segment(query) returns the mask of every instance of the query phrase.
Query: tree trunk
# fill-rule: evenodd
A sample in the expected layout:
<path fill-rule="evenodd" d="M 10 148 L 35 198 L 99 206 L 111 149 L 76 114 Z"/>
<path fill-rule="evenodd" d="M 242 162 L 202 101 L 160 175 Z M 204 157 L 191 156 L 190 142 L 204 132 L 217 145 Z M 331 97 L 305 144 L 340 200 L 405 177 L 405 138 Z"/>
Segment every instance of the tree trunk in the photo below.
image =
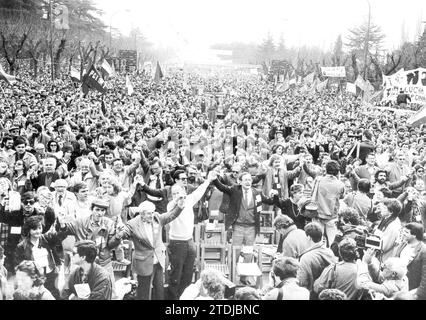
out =
<path fill-rule="evenodd" d="M 57 51 L 54 58 L 54 77 L 55 79 L 59 78 L 60 72 L 60 59 L 62 54 L 65 49 L 66 41 L 66 39 L 61 39 L 61 41 Z"/>
<path fill-rule="evenodd" d="M 354 81 L 355 81 L 359 74 L 359 73 L 356 57 L 356 53 L 352 53 L 351 57 L 352 61 L 352 66 L 354 73 Z"/>

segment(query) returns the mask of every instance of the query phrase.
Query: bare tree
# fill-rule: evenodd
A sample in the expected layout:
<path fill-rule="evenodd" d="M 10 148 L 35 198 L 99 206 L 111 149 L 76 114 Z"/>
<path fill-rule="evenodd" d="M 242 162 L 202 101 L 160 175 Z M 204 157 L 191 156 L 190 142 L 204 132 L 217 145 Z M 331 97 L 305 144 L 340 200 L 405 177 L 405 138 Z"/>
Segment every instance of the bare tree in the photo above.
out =
<path fill-rule="evenodd" d="M 19 57 L 30 34 L 33 29 L 33 25 L 31 22 L 31 16 L 24 12 L 19 15 L 11 15 L 7 17 L 4 16 L 0 18 L 0 49 L 4 56 L 9 66 L 9 70 L 11 74 L 15 74 L 16 66 L 16 62 Z"/>

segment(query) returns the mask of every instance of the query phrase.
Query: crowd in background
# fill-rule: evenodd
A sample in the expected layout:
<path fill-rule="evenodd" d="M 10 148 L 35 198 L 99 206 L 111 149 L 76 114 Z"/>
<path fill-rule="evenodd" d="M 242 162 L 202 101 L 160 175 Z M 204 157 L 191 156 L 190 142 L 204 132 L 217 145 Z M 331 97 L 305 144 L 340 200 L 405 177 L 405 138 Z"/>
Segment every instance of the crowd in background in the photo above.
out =
<path fill-rule="evenodd" d="M 268 285 L 264 288 L 252 289 L 250 279 L 239 279 L 244 286 L 235 293 L 234 299 L 363 299 L 369 298 L 426 299 L 425 245 L 423 239 L 426 215 L 425 132 L 422 127 L 406 126 L 407 114 L 364 104 L 362 99 L 333 88 L 307 94 L 296 86 L 283 93 L 276 91 L 274 85 L 252 76 L 205 76 L 198 74 L 171 73 L 158 83 L 144 73 L 131 74 L 134 93 L 128 96 L 123 75 L 107 80 L 110 88 L 105 95 L 92 90 L 86 97 L 69 79 L 34 82 L 24 75 L 11 87 L 4 82 L 0 106 L 1 147 L 0 152 L 0 262 L 1 298 L 9 299 L 121 299 L 134 282 L 115 282 L 112 261 L 132 266 L 138 299 L 224 299 L 227 280 L 215 270 L 204 270 L 196 282 L 192 283 L 195 260 L 194 225 L 207 221 L 225 223 L 229 241 L 234 245 L 253 246 L 259 233 L 261 210 L 275 211 L 274 226 L 279 236 L 278 246 Z M 357 241 L 361 236 L 379 238 L 379 248 L 365 247 Z M 132 239 L 135 251 L 131 262 L 123 255 L 126 239 Z M 164 289 L 164 270 L 169 272 L 167 293 Z M 315 202 L 313 214 L 309 216 L 309 202 Z M 170 266 L 165 265 L 166 249 Z"/>

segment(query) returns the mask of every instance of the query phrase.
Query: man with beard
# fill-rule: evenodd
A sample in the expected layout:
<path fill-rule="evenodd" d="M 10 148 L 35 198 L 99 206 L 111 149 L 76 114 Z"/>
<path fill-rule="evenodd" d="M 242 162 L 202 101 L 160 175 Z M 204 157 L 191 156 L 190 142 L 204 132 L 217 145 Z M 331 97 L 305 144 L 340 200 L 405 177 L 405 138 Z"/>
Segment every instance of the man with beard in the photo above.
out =
<path fill-rule="evenodd" d="M 29 147 L 30 145 L 33 149 L 37 144 L 42 144 L 46 147 L 48 142 L 52 139 L 49 136 L 43 132 L 43 129 L 41 125 L 37 123 L 35 123 L 34 125 L 33 123 L 31 130 L 31 134 L 27 137 L 29 142 Z"/>
<path fill-rule="evenodd" d="M 7 135 L 3 138 L 2 143 L 2 147 L 0 150 L 0 158 L 5 160 L 8 164 L 9 167 L 13 168 L 14 161 L 13 158 L 15 152 L 13 148 L 14 144 L 14 138 L 8 135 Z"/>
<path fill-rule="evenodd" d="M 399 181 L 391 182 L 388 179 L 388 172 L 385 170 L 377 170 L 375 174 L 375 182 L 372 187 L 373 193 L 375 193 L 383 188 L 387 188 L 390 190 L 394 190 L 400 187 L 406 183 L 409 179 L 409 176 L 403 176 Z"/>
<path fill-rule="evenodd" d="M 10 227 L 5 248 L 6 257 L 5 266 L 8 270 L 10 272 L 14 273 L 15 262 L 14 259 L 14 252 L 22 236 L 22 227 L 26 219 L 31 216 L 39 215 L 44 217 L 43 229 L 43 233 L 47 232 L 53 224 L 55 220 L 55 214 L 53 210 L 47 210 L 43 211 L 34 207 L 35 197 L 33 192 L 25 192 L 21 199 L 22 204 L 19 210 L 10 211 L 9 206 L 8 199 L 4 198 L 0 205 L 0 223 L 7 223 Z"/>

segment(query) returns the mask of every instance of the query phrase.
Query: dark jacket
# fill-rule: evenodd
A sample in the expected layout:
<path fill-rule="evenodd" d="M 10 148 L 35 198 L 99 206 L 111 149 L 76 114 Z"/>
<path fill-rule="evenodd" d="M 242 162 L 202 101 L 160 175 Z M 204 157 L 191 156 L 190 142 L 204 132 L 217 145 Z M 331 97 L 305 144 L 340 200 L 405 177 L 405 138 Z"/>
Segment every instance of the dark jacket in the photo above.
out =
<path fill-rule="evenodd" d="M 92 263 L 92 266 L 87 276 L 87 282 L 90 288 L 91 293 L 88 300 L 111 300 L 112 296 L 112 284 L 111 280 L 110 275 L 105 269 L 95 263 Z M 76 294 L 74 287 L 75 284 L 82 284 L 82 268 L 76 268 L 70 275 L 68 282 L 68 288 L 67 292 L 68 296 L 72 293 Z"/>
<path fill-rule="evenodd" d="M 310 222 L 311 222 L 311 219 L 305 217 L 300 214 L 300 209 L 299 211 L 298 205 L 293 203 L 289 197 L 285 200 L 284 200 L 278 197 L 278 195 L 273 196 L 275 197 L 269 198 L 265 198 L 263 202 L 269 205 L 274 205 L 279 208 L 281 209 L 281 213 L 290 217 L 294 222 L 298 229 L 304 229 L 305 225 Z"/>
<path fill-rule="evenodd" d="M 243 196 L 242 185 L 235 185 L 231 187 L 223 185 L 217 178 L 213 182 L 216 187 L 222 192 L 227 193 L 230 197 L 230 201 L 228 209 L 225 213 L 225 228 L 227 229 L 232 226 L 237 220 L 239 216 L 240 209 L 242 202 Z M 255 203 L 254 210 L 255 226 L 255 230 L 257 236 L 260 232 L 260 214 L 262 210 L 261 202 L 265 199 L 261 192 L 258 191 L 252 187 L 251 189 L 253 194 L 253 200 Z"/>
<path fill-rule="evenodd" d="M 59 179 L 61 179 L 60 178 L 59 174 L 55 171 L 52 175 L 49 185 L 47 185 L 46 180 L 48 173 L 44 172 L 39 173 L 37 177 L 33 179 L 31 179 L 31 182 L 34 190 L 36 190 L 41 186 L 46 186 L 51 190 L 49 191 L 54 191 L 54 189 L 50 187 L 50 183 L 51 183 Z"/>
<path fill-rule="evenodd" d="M 219 208 L 220 212 L 227 212 L 227 211 L 229 207 L 230 200 L 230 196 L 224 192 L 221 203 Z M 226 175 L 222 178 L 218 177 L 224 185 L 231 186 L 236 185 L 237 183 L 237 181 L 230 175 Z"/>
<path fill-rule="evenodd" d="M 43 228 L 43 233 L 46 233 L 48 231 L 55 221 L 55 214 L 52 208 L 48 207 L 45 213 L 38 212 L 35 208 L 31 215 L 25 216 L 23 209 L 15 211 L 5 211 L 4 206 L 0 205 L 0 222 L 8 224 L 11 228 L 9 228 L 7 241 L 5 246 L 6 258 L 6 264 L 10 272 L 16 264 L 14 260 L 15 256 L 14 252 L 18 244 L 21 240 L 22 234 L 20 233 L 12 232 L 12 226 L 13 227 L 17 227 L 22 229 L 24 222 L 27 217 L 35 215 L 39 215 L 44 216 L 45 222 Z M 17 229 L 13 229 L 14 232 Z"/>
<path fill-rule="evenodd" d="M 61 266 L 61 261 L 55 249 L 56 246 L 59 246 L 66 236 L 65 234 L 60 232 L 58 233 L 52 230 L 42 235 L 39 241 L 39 247 L 45 248 L 48 252 L 48 258 L 49 268 L 54 270 L 56 266 Z M 17 265 L 21 262 L 25 260 L 34 260 L 33 253 L 32 255 L 33 244 L 28 237 L 25 237 L 18 245 L 15 252 L 15 260 Z"/>
<path fill-rule="evenodd" d="M 419 300 L 426 300 L 426 245 L 421 241 L 415 249 L 415 255 L 412 261 L 408 264 L 407 269 L 407 275 L 409 282 L 409 290 L 417 289 L 416 293 Z M 406 244 L 405 243 L 396 248 L 395 256 L 399 257 Z"/>

